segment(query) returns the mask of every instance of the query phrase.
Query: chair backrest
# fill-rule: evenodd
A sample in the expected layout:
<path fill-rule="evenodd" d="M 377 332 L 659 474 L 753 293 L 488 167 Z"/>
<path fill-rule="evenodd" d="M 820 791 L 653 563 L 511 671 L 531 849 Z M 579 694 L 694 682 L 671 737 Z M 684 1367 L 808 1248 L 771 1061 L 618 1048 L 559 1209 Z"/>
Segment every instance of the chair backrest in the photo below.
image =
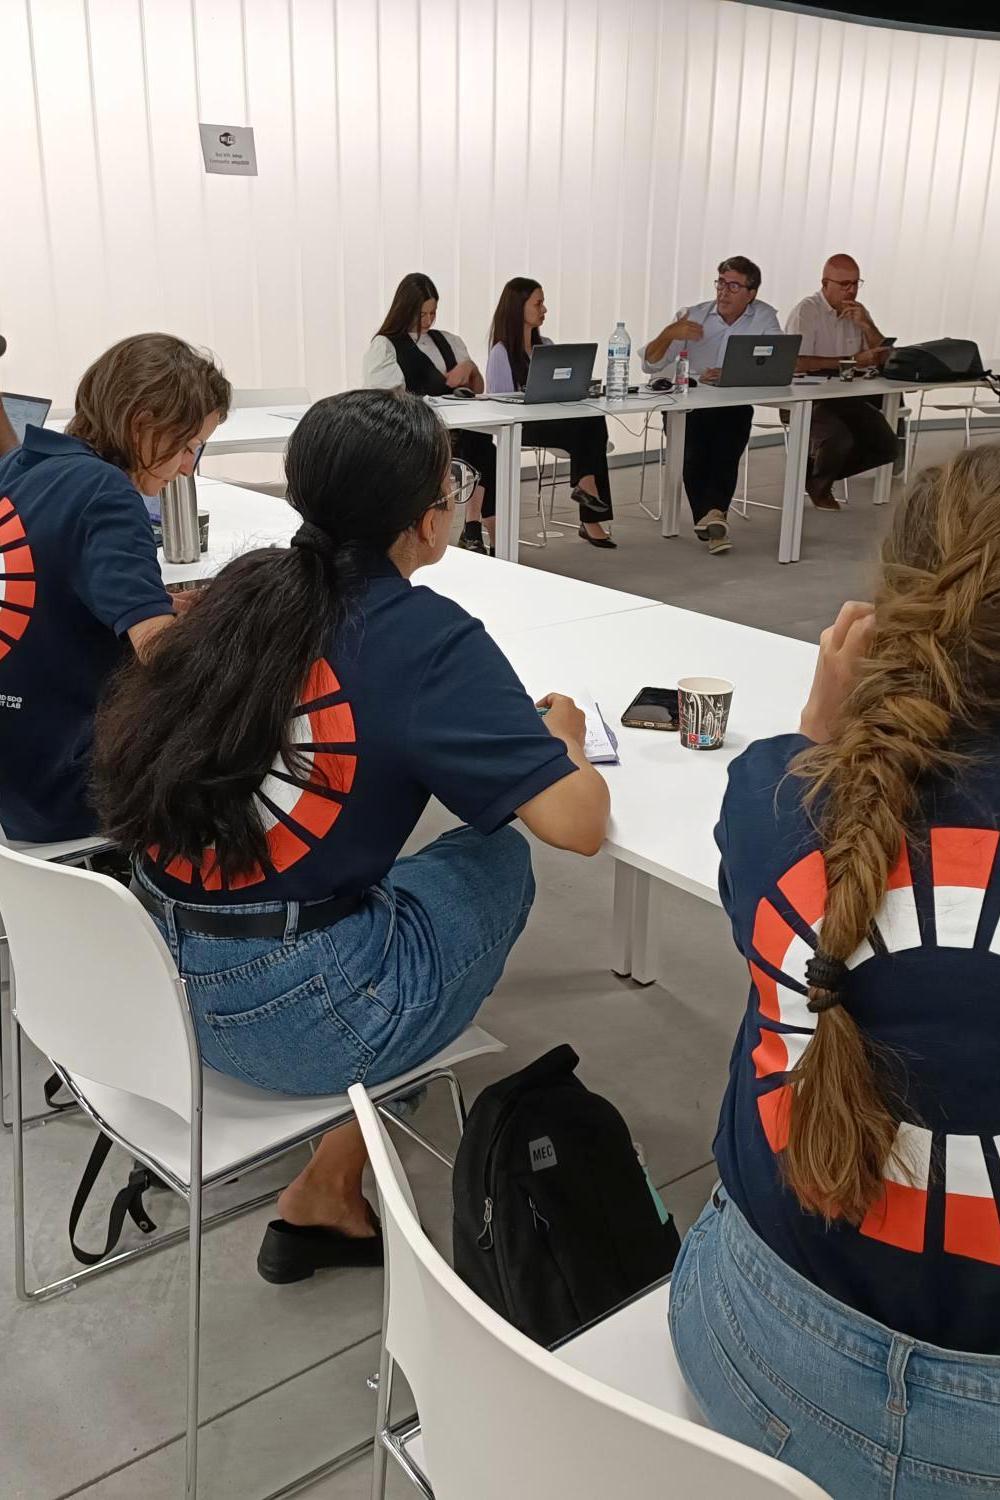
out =
<path fill-rule="evenodd" d="M 14 1006 L 19 1025 L 44 1054 L 74 1074 L 161 1103 L 186 1119 L 191 1115 L 193 1025 L 182 984 L 167 947 L 146 911 L 125 887 L 113 879 L 81 869 L 34 859 L 0 844 L 0 905 L 15 977 Z"/>
<path fill-rule="evenodd" d="M 231 405 L 233 409 L 277 405 L 311 405 L 311 398 L 307 389 L 303 387 L 286 387 L 284 388 L 233 388 Z"/>
<path fill-rule="evenodd" d="M 696 1495 L 702 1500 L 774 1500 L 778 1496 L 823 1500 L 825 1491 L 795 1471 L 712 1431 L 650 1406 L 574 1370 L 508 1325 L 460 1280 L 426 1238 L 415 1215 L 401 1163 L 364 1089 L 357 1085 L 348 1091 L 365 1139 L 380 1196 L 389 1288 L 385 1333 L 388 1349 L 407 1377 L 419 1415 L 429 1480 L 437 1500 L 508 1500 L 549 1500 L 555 1495 L 594 1500 L 627 1493 L 630 1500 L 665 1500 Z"/>

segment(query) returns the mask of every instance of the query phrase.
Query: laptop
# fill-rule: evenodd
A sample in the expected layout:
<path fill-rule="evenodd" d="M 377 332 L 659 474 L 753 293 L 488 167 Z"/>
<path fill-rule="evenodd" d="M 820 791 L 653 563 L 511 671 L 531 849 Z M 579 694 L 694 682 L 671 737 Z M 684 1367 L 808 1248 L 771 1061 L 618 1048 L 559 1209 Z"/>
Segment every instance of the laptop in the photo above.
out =
<path fill-rule="evenodd" d="M 801 342 L 801 335 L 765 334 L 761 335 L 733 335 L 729 337 L 718 382 L 718 387 L 769 387 L 786 386 L 791 383 Z"/>
<path fill-rule="evenodd" d="M 38 426 L 43 426 L 51 406 L 51 399 L 6 392 L 0 392 L 0 400 L 19 442 L 23 442 L 26 426 L 30 424 Z"/>
<path fill-rule="evenodd" d="M 528 404 L 552 402 L 577 402 L 587 398 L 598 347 L 596 343 L 579 344 L 541 344 L 534 347 L 531 356 L 526 384 L 523 392 L 488 395 L 486 399 Z"/>

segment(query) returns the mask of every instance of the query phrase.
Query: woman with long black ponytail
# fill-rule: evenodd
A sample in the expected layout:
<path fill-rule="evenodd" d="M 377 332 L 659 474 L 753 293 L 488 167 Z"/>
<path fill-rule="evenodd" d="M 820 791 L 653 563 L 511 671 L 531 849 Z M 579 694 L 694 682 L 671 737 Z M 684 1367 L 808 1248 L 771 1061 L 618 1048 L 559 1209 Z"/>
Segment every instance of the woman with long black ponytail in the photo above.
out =
<path fill-rule="evenodd" d="M 338 1093 L 355 1081 L 382 1082 L 418 1065 L 462 1033 L 497 982 L 534 899 L 528 845 L 508 824 L 516 813 L 538 837 L 558 847 L 593 854 L 603 841 L 608 809 L 606 786 L 582 754 L 583 718 L 571 701 L 553 694 L 543 720 L 483 626 L 432 589 L 410 586 L 411 574 L 442 557 L 455 511 L 475 485 L 475 473 L 452 459 L 446 430 L 425 402 L 401 392 L 371 390 L 329 397 L 309 409 L 290 441 L 286 462 L 289 501 L 303 519 L 290 547 L 258 550 L 230 563 L 141 669 L 129 668 L 118 677 L 99 717 L 94 790 L 104 827 L 135 856 L 134 891 L 159 924 L 186 982 L 206 1064 L 257 1086 L 299 1095 Z M 382 1242 L 360 1186 L 365 1155 L 353 1123 L 327 1135 L 306 1169 L 282 1193 L 257 1264 L 269 1281 L 295 1281 L 322 1266 L 380 1263 Z M 432 795 L 465 823 L 407 859 L 397 857 Z"/>

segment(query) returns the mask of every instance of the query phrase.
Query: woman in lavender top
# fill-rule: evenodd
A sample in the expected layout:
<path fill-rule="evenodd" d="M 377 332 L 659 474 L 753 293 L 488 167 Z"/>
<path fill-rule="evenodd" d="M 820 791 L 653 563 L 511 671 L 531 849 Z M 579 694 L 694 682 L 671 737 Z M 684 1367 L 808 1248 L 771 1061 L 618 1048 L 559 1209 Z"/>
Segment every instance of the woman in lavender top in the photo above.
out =
<path fill-rule="evenodd" d="M 616 546 L 601 523 L 613 519 L 607 456 L 607 425 L 603 416 L 552 421 L 525 422 L 522 427 L 523 445 L 563 450 L 569 454 L 572 496 L 580 508 L 580 536 L 596 547 L 612 548 Z M 487 393 L 512 393 L 525 387 L 531 351 L 539 344 L 552 342 L 542 336 L 540 329 L 547 313 L 542 286 L 531 278 L 515 277 L 504 286 L 491 324 L 485 381 Z"/>

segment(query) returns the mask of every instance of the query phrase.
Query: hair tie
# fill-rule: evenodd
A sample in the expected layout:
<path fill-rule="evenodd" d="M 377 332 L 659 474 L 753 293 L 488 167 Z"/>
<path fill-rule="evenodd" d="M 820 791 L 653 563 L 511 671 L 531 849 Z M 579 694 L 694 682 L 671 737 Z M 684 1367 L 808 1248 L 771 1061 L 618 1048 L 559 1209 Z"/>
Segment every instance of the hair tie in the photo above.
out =
<path fill-rule="evenodd" d="M 339 561 L 339 547 L 331 536 L 313 523 L 304 521 L 291 539 L 290 545 L 313 553 L 329 564 L 336 566 Z"/>
<path fill-rule="evenodd" d="M 808 1010 L 816 1015 L 843 1003 L 842 994 L 849 972 L 846 962 L 828 955 L 820 947 L 806 963 L 805 972 L 807 983 L 810 989 L 821 991 L 819 995 L 810 997 L 807 1003 Z"/>

